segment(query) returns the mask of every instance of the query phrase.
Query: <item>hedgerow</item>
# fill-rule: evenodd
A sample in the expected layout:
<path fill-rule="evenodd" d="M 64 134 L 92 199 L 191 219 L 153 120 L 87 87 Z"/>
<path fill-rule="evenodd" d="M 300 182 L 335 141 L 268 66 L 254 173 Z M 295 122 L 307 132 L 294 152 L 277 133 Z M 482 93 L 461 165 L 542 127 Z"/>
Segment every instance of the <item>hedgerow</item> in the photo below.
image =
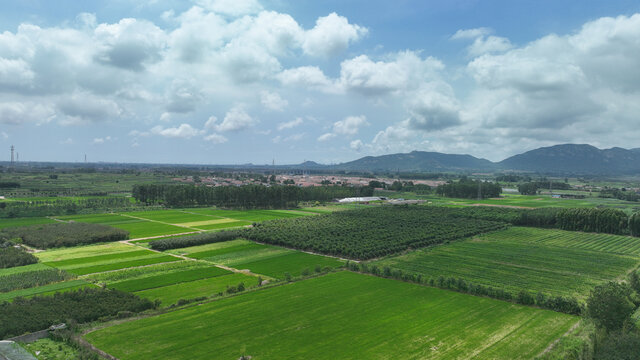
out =
<path fill-rule="evenodd" d="M 120 312 L 130 312 L 135 313 L 150 309 L 156 305 L 147 299 L 142 299 L 132 294 L 112 289 L 92 288 L 86 288 L 78 290 L 60 293 L 49 296 L 37 296 L 30 298 L 16 298 L 11 302 L 0 302 L 0 339 L 45 329 L 54 324 L 71 321 L 83 323 L 97 320 L 102 317 L 117 315 Z"/>
<path fill-rule="evenodd" d="M 81 245 L 102 242 L 110 242 L 124 240 L 128 238 L 129 233 L 124 230 L 105 225 L 73 222 L 68 223 L 60 223 L 28 226 L 24 227 L 8 228 L 3 229 L 0 233 L 0 239 L 20 238 L 26 244 L 38 248 L 49 248 Z"/>
<path fill-rule="evenodd" d="M 151 241 L 149 244 L 152 249 L 162 251 L 166 250 L 207 244 L 227 241 L 237 239 L 240 235 L 239 231 L 229 230 L 230 231 L 211 232 L 207 232 L 194 235 L 178 237 L 173 237 Z"/>

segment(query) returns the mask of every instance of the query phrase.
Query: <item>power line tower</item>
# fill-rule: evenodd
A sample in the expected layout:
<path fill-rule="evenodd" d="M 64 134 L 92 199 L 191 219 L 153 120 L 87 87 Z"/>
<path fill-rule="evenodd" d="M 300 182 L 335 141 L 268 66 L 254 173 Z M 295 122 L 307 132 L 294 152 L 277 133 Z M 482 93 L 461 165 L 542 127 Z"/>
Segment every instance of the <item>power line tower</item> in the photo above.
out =
<path fill-rule="evenodd" d="M 10 149 L 11 151 L 11 164 L 13 167 L 14 163 L 14 153 L 15 149 L 14 145 L 11 145 Z"/>

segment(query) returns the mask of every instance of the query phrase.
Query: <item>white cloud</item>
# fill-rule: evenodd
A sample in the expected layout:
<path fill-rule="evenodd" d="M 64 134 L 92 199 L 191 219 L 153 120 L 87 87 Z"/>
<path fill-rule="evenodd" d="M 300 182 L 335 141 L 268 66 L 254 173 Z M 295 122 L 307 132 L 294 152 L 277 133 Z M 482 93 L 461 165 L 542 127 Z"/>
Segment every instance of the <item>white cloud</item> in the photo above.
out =
<path fill-rule="evenodd" d="M 417 87 L 424 82 L 437 78 L 444 67 L 443 63 L 435 58 L 429 57 L 423 60 L 417 53 L 410 51 L 404 51 L 392 55 L 385 61 L 374 61 L 364 54 L 351 59 L 343 61 L 341 65 L 340 82 L 345 88 L 368 95 L 381 95 Z"/>
<path fill-rule="evenodd" d="M 361 140 L 357 139 L 350 142 L 350 148 L 355 151 L 358 152 L 360 152 L 364 146 L 363 142 Z"/>
<path fill-rule="evenodd" d="M 43 124 L 52 120 L 55 114 L 53 109 L 46 104 L 33 103 L 29 102 L 4 102 L 0 104 L 0 124 L 19 125 L 28 123 Z"/>
<path fill-rule="evenodd" d="M 358 25 L 350 24 L 346 18 L 335 13 L 332 13 L 325 17 L 318 17 L 315 27 L 307 32 L 302 47 L 305 53 L 312 56 L 322 56 L 326 57 L 336 55 L 346 50 L 350 43 L 354 42 L 360 39 L 368 33 L 368 29 Z"/>
<path fill-rule="evenodd" d="M 261 104 L 266 108 L 273 111 L 283 111 L 288 105 L 288 100 L 282 99 L 278 93 L 274 92 L 262 91 L 261 94 Z"/>
<path fill-rule="evenodd" d="M 353 135 L 357 134 L 361 127 L 369 124 L 366 120 L 366 116 L 362 115 L 360 116 L 349 116 L 342 120 L 338 121 L 333 124 L 333 133 L 343 135 Z"/>
<path fill-rule="evenodd" d="M 336 135 L 332 133 L 325 133 L 317 138 L 317 141 L 322 142 L 328 141 L 329 140 L 335 137 L 336 137 Z"/>
<path fill-rule="evenodd" d="M 427 131 L 440 130 L 461 124 L 461 106 L 453 94 L 453 89 L 447 84 L 432 84 L 432 86 L 425 87 L 414 93 L 407 104 L 407 110 L 410 116 L 408 122 L 409 126 L 414 129 Z"/>
<path fill-rule="evenodd" d="M 458 30 L 455 34 L 451 36 L 451 39 L 457 40 L 462 39 L 474 39 L 486 36 L 492 33 L 493 31 L 492 29 L 485 27 L 479 27 L 481 28 L 466 29 L 462 29 Z"/>
<path fill-rule="evenodd" d="M 6 132 L 2 131 L 1 133 L 0 131 L 0 134 L 4 140 L 6 140 L 10 137 L 9 136 Z"/>
<path fill-rule="evenodd" d="M 325 76 L 321 69 L 315 66 L 304 66 L 285 70 L 278 74 L 277 77 L 283 85 L 310 88 L 327 92 L 338 92 L 333 82 Z"/>
<path fill-rule="evenodd" d="M 152 128 L 150 131 L 153 134 L 171 138 L 180 138 L 187 139 L 191 138 L 200 134 L 201 132 L 185 122 L 177 127 L 165 128 L 159 125 Z"/>
<path fill-rule="evenodd" d="M 58 112 L 65 116 L 60 122 L 62 125 L 73 125 L 112 120 L 118 120 L 123 111 L 115 101 L 109 99 L 105 99 L 86 93 L 77 93 L 62 99 L 57 103 Z"/>
<path fill-rule="evenodd" d="M 246 112 L 242 106 L 233 106 L 225 115 L 223 121 L 218 125 L 214 119 L 211 123 L 208 121 L 206 126 L 219 132 L 240 131 L 251 127 L 257 124 L 259 122 L 253 118 Z"/>
<path fill-rule="evenodd" d="M 299 117 L 295 119 L 287 122 L 282 122 L 278 124 L 277 129 L 280 131 L 287 129 L 289 129 L 302 125 L 304 121 L 303 120 L 303 119 Z"/>
<path fill-rule="evenodd" d="M 204 140 L 211 142 L 215 144 L 220 144 L 225 143 L 229 140 L 227 138 L 222 135 L 214 133 L 207 135 L 204 138 Z"/>
<path fill-rule="evenodd" d="M 99 138 L 94 138 L 92 142 L 92 144 L 97 145 L 103 144 L 112 140 L 111 136 L 105 136 L 107 137 Z"/>
<path fill-rule="evenodd" d="M 234 17 L 245 15 L 255 14 L 263 9 L 259 2 L 256 0 L 198 0 L 197 3 L 201 6 L 212 11 Z"/>

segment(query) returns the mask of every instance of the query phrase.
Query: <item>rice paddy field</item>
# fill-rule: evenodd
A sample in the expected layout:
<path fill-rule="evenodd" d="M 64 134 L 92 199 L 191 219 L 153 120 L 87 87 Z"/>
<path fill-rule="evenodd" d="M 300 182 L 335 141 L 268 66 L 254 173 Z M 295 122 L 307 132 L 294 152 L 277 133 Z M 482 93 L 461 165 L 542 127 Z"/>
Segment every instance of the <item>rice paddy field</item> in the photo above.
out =
<path fill-rule="evenodd" d="M 237 359 L 244 354 L 256 360 L 277 359 L 381 359 L 385 358 L 422 359 L 459 359 L 464 358 L 499 359 L 532 358 L 541 353 L 551 342 L 577 323 L 578 317 L 438 289 L 348 272 L 339 272 L 311 279 L 251 292 L 188 308 L 104 328 L 87 334 L 85 338 L 99 348 L 121 359 L 210 359 L 213 353 L 218 359 Z"/>
<path fill-rule="evenodd" d="M 417 250 L 406 254 L 381 260 L 374 263 L 380 266 L 387 266 L 434 279 L 440 276 L 462 278 L 473 283 L 505 289 L 517 292 L 522 289 L 554 295 L 571 295 L 581 299 L 585 298 L 593 287 L 609 280 L 620 278 L 632 269 L 640 265 L 640 239 L 631 237 L 601 234 L 595 234 L 532 228 L 515 227 L 479 236 L 449 244 Z"/>
<path fill-rule="evenodd" d="M 236 240 L 172 250 L 168 252 L 188 257 L 243 270 L 248 270 L 254 273 L 281 279 L 288 273 L 292 276 L 300 276 L 305 269 L 312 273 L 316 268 L 322 268 L 326 267 L 335 268 L 342 266 L 344 262 L 334 258 L 318 255 L 305 253 L 275 246 L 260 244 L 245 240 Z"/>

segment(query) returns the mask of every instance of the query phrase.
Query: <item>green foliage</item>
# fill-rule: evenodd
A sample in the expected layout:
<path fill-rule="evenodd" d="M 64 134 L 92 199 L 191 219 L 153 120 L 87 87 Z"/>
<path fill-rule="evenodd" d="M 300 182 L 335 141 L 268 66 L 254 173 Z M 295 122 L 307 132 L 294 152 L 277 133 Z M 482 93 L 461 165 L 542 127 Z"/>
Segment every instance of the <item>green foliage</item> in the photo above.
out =
<path fill-rule="evenodd" d="M 238 231 L 228 230 L 230 231 L 211 232 L 207 232 L 194 235 L 178 237 L 172 237 L 151 241 L 149 244 L 152 249 L 162 251 L 173 249 L 220 242 L 223 242 L 235 239 L 241 236 Z"/>
<path fill-rule="evenodd" d="M 533 195 L 537 194 L 538 188 L 538 184 L 533 182 L 528 182 L 530 183 L 523 183 L 518 185 L 518 192 L 523 195 Z"/>
<path fill-rule="evenodd" d="M 109 290 L 94 288 L 86 288 L 80 290 L 54 294 L 53 296 L 37 296 L 30 298 L 17 298 L 12 302 L 5 302 L 0 304 L 0 316 L 3 320 L 0 324 L 0 338 L 4 338 L 19 335 L 28 332 L 43 330 L 54 324 L 65 322 L 71 319 L 81 323 L 97 320 L 102 317 L 115 315 L 120 311 L 140 312 L 152 308 L 154 304 L 150 301 L 141 299 L 131 294 L 115 290 Z"/>
<path fill-rule="evenodd" d="M 636 237 L 640 236 L 640 213 L 636 212 L 629 219 L 629 223 L 628 225 L 631 235 Z"/>
<path fill-rule="evenodd" d="M 504 228 L 506 224 L 476 219 L 454 217 L 455 209 L 423 206 L 386 206 L 345 211 L 309 217 L 268 221 L 243 231 L 244 237 L 255 241 L 332 255 L 337 255 L 357 259 L 367 259 L 392 254 L 411 248 L 422 247 L 493 230 Z"/>
<path fill-rule="evenodd" d="M 142 185 L 134 185 L 132 191 L 134 199 L 147 204 L 162 204 L 173 207 L 190 206 L 209 206 L 214 205 L 219 207 L 236 208 L 277 208 L 281 209 L 296 207 L 299 202 L 318 201 L 330 201 L 336 198 L 356 196 L 369 196 L 373 195 L 373 189 L 367 186 L 361 187 L 335 186 L 305 187 L 275 185 L 269 187 L 261 185 L 227 186 L 212 187 L 189 185 L 167 185 L 146 184 Z"/>
<path fill-rule="evenodd" d="M 24 289 L 66 280 L 71 278 L 72 276 L 63 271 L 56 269 L 47 269 L 15 274 L 4 276 L 0 276 L 0 292 L 6 292 L 20 289 Z"/>
<path fill-rule="evenodd" d="M 640 335 L 636 332 L 616 332 L 607 335 L 605 339 L 597 346 L 594 356 L 594 360 L 636 360 L 640 359 Z"/>
<path fill-rule="evenodd" d="M 598 326 L 603 328 L 608 332 L 620 330 L 629 321 L 631 316 L 635 310 L 635 306 L 630 299 L 631 290 L 627 285 L 614 282 L 609 282 L 595 287 L 587 300 L 587 314 Z"/>
<path fill-rule="evenodd" d="M 436 189 L 436 193 L 442 196 L 456 198 L 466 198 L 471 199 L 480 197 L 481 199 L 488 198 L 498 197 L 502 191 L 502 187 L 498 184 L 490 182 L 475 181 L 462 177 L 459 182 L 452 182 L 440 185 Z"/>
<path fill-rule="evenodd" d="M 628 217 L 622 210 L 614 209 L 578 208 L 561 209 L 556 215 L 557 227 L 564 230 L 591 232 L 618 234 L 623 234 L 628 233 L 627 227 L 628 225 Z"/>
<path fill-rule="evenodd" d="M 37 257 L 27 252 L 22 248 L 16 248 L 10 243 L 3 244 L 0 239 L 0 269 L 4 268 L 8 268 L 21 266 L 38 263 Z"/>
<path fill-rule="evenodd" d="M 48 248 L 68 246 L 74 246 L 102 242 L 109 242 L 123 240 L 127 239 L 129 234 L 127 231 L 104 225 L 72 222 L 73 223 L 60 223 L 37 225 L 15 228 L 7 228 L 0 230 L 0 237 L 9 238 L 19 237 L 23 240 L 25 244 L 38 248 Z"/>

